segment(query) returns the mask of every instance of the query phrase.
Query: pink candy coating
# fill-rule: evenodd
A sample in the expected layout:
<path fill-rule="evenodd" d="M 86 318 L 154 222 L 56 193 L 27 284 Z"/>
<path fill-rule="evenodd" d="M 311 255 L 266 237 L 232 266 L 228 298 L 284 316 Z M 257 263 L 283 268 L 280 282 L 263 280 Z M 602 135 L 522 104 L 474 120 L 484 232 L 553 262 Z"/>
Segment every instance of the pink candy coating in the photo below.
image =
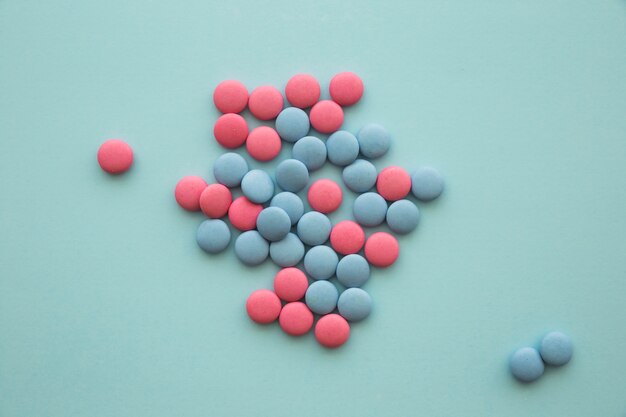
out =
<path fill-rule="evenodd" d="M 319 100 L 320 94 L 320 87 L 319 83 L 312 75 L 306 74 L 295 74 L 287 83 L 285 89 L 285 94 L 288 101 L 292 106 L 304 109 L 312 106 Z"/>
<path fill-rule="evenodd" d="M 333 101 L 327 100 L 323 100 L 314 105 L 311 110 L 309 115 L 311 124 L 313 128 L 322 133 L 332 133 L 338 130 L 342 125 L 344 118 L 344 114 L 342 109 L 338 104 Z"/>
<path fill-rule="evenodd" d="M 400 167 L 394 166 L 389 166 L 391 167 L 384 168 L 378 175 L 376 186 L 378 193 L 384 198 L 389 201 L 394 201 L 402 199 L 407 196 L 411 189 L 411 178 L 407 171 Z"/>
<path fill-rule="evenodd" d="M 244 118 L 238 114 L 228 113 L 219 117 L 214 126 L 214 134 L 215 138 L 219 144 L 227 148 L 232 149 L 236 148 L 244 144 L 248 135 L 248 125 Z"/>
<path fill-rule="evenodd" d="M 272 160 L 280 153 L 282 142 L 277 132 L 273 128 L 266 126 L 259 126 L 251 131 L 248 136 L 246 143 L 247 150 L 252 157 L 257 160 L 263 162 Z"/>
<path fill-rule="evenodd" d="M 195 176 L 186 176 L 178 182 L 175 188 L 175 199 L 180 206 L 186 210 L 191 211 L 196 211 L 200 210 L 200 196 L 207 186 L 207 183 L 201 177 Z"/>
<path fill-rule="evenodd" d="M 276 275 L 274 281 L 274 289 L 276 294 L 284 301 L 291 302 L 299 300 L 303 298 L 308 287 L 308 281 L 306 275 L 298 268 L 289 267 L 280 270 Z"/>
<path fill-rule="evenodd" d="M 246 309 L 249 316 L 255 322 L 262 324 L 267 324 L 273 322 L 278 318 L 281 311 L 281 303 L 278 297 L 274 292 L 264 289 L 253 291 L 246 301 Z"/>
<path fill-rule="evenodd" d="M 255 89 L 250 95 L 248 102 L 248 106 L 252 114 L 257 118 L 261 120 L 270 120 L 276 118 L 283 108 L 283 97 L 279 90 L 272 86 L 262 86 Z"/>
<path fill-rule="evenodd" d="M 230 190 L 225 186 L 221 184 L 209 184 L 202 192 L 199 198 L 199 203 L 201 211 L 207 216 L 211 218 L 220 218 L 226 215 L 232 202 L 232 195 Z"/>
<path fill-rule="evenodd" d="M 355 74 L 351 72 L 343 72 L 334 76 L 331 80 L 329 87 L 330 95 L 335 102 L 342 106 L 349 106 L 354 104 L 360 100 L 362 96 L 364 88 L 362 80 Z"/>
<path fill-rule="evenodd" d="M 326 179 L 319 179 L 310 186 L 307 196 L 310 206 L 315 210 L 325 214 L 330 213 L 338 209 L 342 202 L 342 190 L 340 186 L 332 180 Z"/>
<path fill-rule="evenodd" d="M 234 80 L 226 80 L 217 85 L 214 91 L 213 98 L 214 103 L 218 110 L 224 113 L 239 113 L 245 109 L 248 101 L 248 92 L 245 86 L 241 82 Z"/>
<path fill-rule="evenodd" d="M 298 336 L 306 334 L 312 327 L 314 319 L 313 314 L 305 304 L 301 302 L 292 302 L 285 305 L 280 312 L 279 323 L 282 329 L 288 334 L 294 336 Z"/>
<path fill-rule="evenodd" d="M 258 216 L 263 209 L 263 206 L 252 202 L 244 196 L 240 196 L 233 201 L 228 210 L 228 217 L 232 225 L 240 231 L 246 231 L 254 229 L 256 226 L 256 221 Z"/>
<path fill-rule="evenodd" d="M 132 164 L 133 160 L 133 150 L 127 143 L 119 139 L 111 139 L 104 142 L 100 147 L 97 153 L 97 160 L 102 169 L 108 173 L 113 174 L 119 174 L 128 170 Z"/>
<path fill-rule="evenodd" d="M 365 243 L 365 234 L 360 225 L 353 221 L 348 220 L 340 222 L 333 227 L 331 231 L 330 238 L 331 245 L 335 251 L 343 255 L 353 254 L 359 252 Z"/>
<path fill-rule="evenodd" d="M 350 327 L 347 321 L 341 316 L 337 314 L 328 314 L 319 319 L 315 327 L 315 337 L 320 344 L 328 348 L 336 348 L 344 344 L 349 339 L 350 333 Z"/>
<path fill-rule="evenodd" d="M 387 267 L 393 264 L 399 256 L 399 245 L 395 237 L 388 233 L 384 232 L 378 232 L 371 235 L 366 242 L 364 251 L 367 261 L 371 264 L 377 267 Z"/>

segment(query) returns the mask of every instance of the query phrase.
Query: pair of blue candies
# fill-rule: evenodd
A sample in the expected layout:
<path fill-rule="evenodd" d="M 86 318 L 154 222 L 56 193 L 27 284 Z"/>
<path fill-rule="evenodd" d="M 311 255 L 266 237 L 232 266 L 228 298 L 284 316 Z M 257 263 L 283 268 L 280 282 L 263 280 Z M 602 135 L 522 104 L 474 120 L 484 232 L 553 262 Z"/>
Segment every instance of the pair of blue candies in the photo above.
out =
<path fill-rule="evenodd" d="M 545 365 L 556 366 L 561 366 L 566 364 L 570 361 L 573 354 L 573 345 L 571 340 L 568 336 L 561 332 L 553 331 L 544 336 L 540 343 L 539 348 L 529 347 L 524 347 L 519 349 L 513 353 L 509 360 L 509 367 L 513 376 L 520 381 L 528 383 L 539 379 L 543 374 L 545 369 Z"/>

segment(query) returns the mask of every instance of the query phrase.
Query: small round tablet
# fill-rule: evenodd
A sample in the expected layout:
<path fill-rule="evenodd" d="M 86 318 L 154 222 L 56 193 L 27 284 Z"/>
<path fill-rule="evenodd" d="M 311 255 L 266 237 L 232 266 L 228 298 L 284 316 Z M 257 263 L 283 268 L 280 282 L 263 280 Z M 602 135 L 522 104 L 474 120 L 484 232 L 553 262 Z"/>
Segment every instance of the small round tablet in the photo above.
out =
<path fill-rule="evenodd" d="M 323 245 L 319 245 L 311 248 L 306 254 L 304 258 L 304 267 L 307 273 L 315 280 L 323 280 L 331 278 L 335 274 L 338 261 L 338 256 L 332 248 Z"/>
<path fill-rule="evenodd" d="M 336 252 L 343 255 L 347 255 L 356 253 L 361 250 L 365 242 L 365 234 L 362 228 L 356 222 L 347 220 L 338 223 L 331 229 L 330 239 L 331 245 Z"/>
<path fill-rule="evenodd" d="M 304 272 L 297 268 L 290 267 L 282 269 L 275 275 L 274 282 L 274 291 L 281 299 L 287 302 L 292 302 L 300 300 L 304 297 L 308 287 L 308 281 Z"/>
<path fill-rule="evenodd" d="M 349 106 L 358 102 L 361 98 L 363 94 L 364 88 L 363 82 L 359 76 L 351 72 L 343 72 L 334 76 L 331 80 L 329 87 L 330 95 L 335 102 L 342 106 Z"/>
<path fill-rule="evenodd" d="M 529 347 L 525 347 L 516 351 L 511 357 L 509 363 L 511 372 L 520 382 L 533 382 L 542 376 L 545 368 L 544 364 L 539 353 L 535 348 Z"/>
<path fill-rule="evenodd" d="M 277 166 L 275 170 L 275 176 L 278 186 L 284 190 L 296 193 L 305 188 L 309 181 L 309 173 L 305 164 L 299 160 L 295 159 L 286 159 Z"/>
<path fill-rule="evenodd" d="M 336 348 L 346 343 L 350 335 L 350 327 L 348 323 L 344 318 L 337 314 L 329 314 L 320 318 L 316 324 L 314 333 L 318 342 L 325 347 L 330 348 Z"/>
<path fill-rule="evenodd" d="M 219 117 L 214 126 L 214 137 L 219 144 L 226 148 L 233 149 L 242 146 L 245 142 L 248 136 L 248 126 L 246 121 L 241 115 L 233 113 L 228 113 Z"/>
<path fill-rule="evenodd" d="M 213 100 L 216 107 L 221 113 L 239 113 L 246 108 L 248 100 L 248 92 L 246 87 L 240 82 L 236 80 L 226 80 L 218 84 L 213 93 Z"/>
<path fill-rule="evenodd" d="M 250 230 L 239 235 L 235 241 L 234 250 L 237 257 L 241 262 L 249 266 L 255 266 L 261 264 L 267 259 L 269 252 L 269 244 L 261 235 L 257 230 Z"/>
<path fill-rule="evenodd" d="M 573 353 L 573 347 L 571 339 L 566 335 L 556 330 L 545 335 L 541 342 L 539 352 L 544 362 L 549 365 L 556 366 L 560 366 L 569 362 Z"/>
<path fill-rule="evenodd" d="M 370 295 L 365 291 L 359 288 L 348 288 L 340 294 L 337 304 L 339 314 L 349 321 L 354 322 L 360 321 L 368 317 L 371 312 L 372 306 L 372 301 Z"/>
<path fill-rule="evenodd" d="M 276 118 L 282 109 L 283 107 L 283 97 L 279 90 L 272 86 L 261 86 L 253 90 L 249 97 L 248 106 L 252 115 L 261 120 L 270 120 Z"/>
<path fill-rule="evenodd" d="M 344 120 L 344 116 L 343 109 L 338 104 L 333 101 L 327 100 L 323 100 L 316 103 L 311 109 L 309 117 L 312 127 L 319 132 L 328 134 L 339 130 Z"/>
<path fill-rule="evenodd" d="M 336 272 L 337 278 L 341 284 L 348 288 L 356 287 L 360 287 L 366 283 L 370 276 L 370 268 L 368 262 L 361 255 L 355 254 L 351 254 L 342 258 L 338 263 Z"/>
<path fill-rule="evenodd" d="M 340 166 L 346 166 L 354 162 L 358 156 L 359 152 L 359 145 L 358 141 L 354 135 L 346 130 L 341 130 L 330 135 L 326 142 L 328 160 L 335 165 Z"/>
<path fill-rule="evenodd" d="M 375 167 L 371 162 L 362 159 L 358 159 L 344 168 L 342 174 L 342 178 L 345 185 L 353 192 L 362 193 L 370 190 L 375 185 L 378 173 Z"/>
<path fill-rule="evenodd" d="M 388 201 L 394 201 L 402 199 L 408 195 L 411 190 L 411 177 L 403 168 L 395 166 L 391 166 L 383 169 L 379 174 L 377 179 L 376 186 L 378 193 Z"/>
<path fill-rule="evenodd" d="M 280 152 L 282 146 L 282 142 L 277 132 L 269 126 L 258 126 L 250 132 L 246 141 L 246 147 L 250 155 L 255 159 L 262 162 L 266 162 L 274 159 Z"/>
<path fill-rule="evenodd" d="M 275 195 L 270 202 L 270 206 L 279 207 L 285 211 L 288 215 L 290 219 L 291 225 L 296 225 L 304 213 L 304 205 L 302 201 L 299 196 L 291 192 L 286 191 Z"/>
<path fill-rule="evenodd" d="M 263 209 L 263 206 L 252 202 L 244 196 L 240 196 L 233 201 L 229 207 L 228 216 L 230 222 L 235 228 L 241 231 L 246 231 L 254 229 L 256 226 L 257 217 Z"/>
<path fill-rule="evenodd" d="M 316 78 L 308 74 L 295 74 L 287 83 L 285 89 L 285 94 L 289 103 L 294 106 L 302 109 L 310 107 L 314 105 L 319 100 L 321 91 L 319 83 Z"/>
<path fill-rule="evenodd" d="M 332 226 L 328 217 L 320 212 L 312 211 L 303 214 L 297 225 L 297 233 L 301 241 L 306 244 L 312 246 L 322 245 L 328 240 Z"/>
<path fill-rule="evenodd" d="M 271 242 L 281 240 L 289 233 L 291 226 L 291 222 L 287 213 L 282 209 L 278 207 L 268 207 L 263 209 L 257 218 L 257 228 L 260 234 L 267 240 Z"/>
<path fill-rule="evenodd" d="M 274 184 L 270 176 L 265 171 L 257 169 L 249 171 L 243 178 L 241 184 L 242 193 L 252 202 L 261 204 L 270 200 L 274 194 Z"/>
<path fill-rule="evenodd" d="M 227 225 L 223 220 L 204 220 L 199 226 L 196 233 L 196 240 L 199 247 L 208 253 L 213 254 L 219 253 L 226 249 L 226 248 L 230 242 L 231 237 L 231 233 Z"/>
<path fill-rule="evenodd" d="M 295 142 L 308 134 L 310 129 L 310 124 L 308 115 L 301 109 L 294 107 L 290 107 L 281 111 L 275 122 L 276 130 L 282 139 L 288 142 L 294 143 Z"/>
<path fill-rule="evenodd" d="M 282 307 L 279 297 L 274 292 L 264 289 L 253 291 L 246 301 L 246 309 L 250 318 L 257 323 L 262 324 L 267 324 L 276 320 L 279 316 Z"/>
<path fill-rule="evenodd" d="M 301 161 L 309 171 L 313 171 L 322 167 L 326 163 L 327 152 L 325 144 L 318 138 L 311 136 L 307 136 L 298 140 L 294 145 L 292 149 L 292 157 L 297 160 Z"/>
<path fill-rule="evenodd" d="M 337 288 L 329 281 L 322 280 L 320 281 L 316 281 L 311 284 L 306 291 L 305 301 L 310 310 L 317 314 L 327 314 L 331 312 L 336 308 L 339 295 Z"/>
<path fill-rule="evenodd" d="M 371 235 L 366 241 L 364 250 L 365 256 L 369 263 L 374 266 L 383 268 L 391 265 L 395 262 L 399 255 L 399 246 L 395 237 L 388 233 L 384 232 L 378 232 Z"/>
<path fill-rule="evenodd" d="M 429 167 L 423 167 L 413 172 L 411 176 L 412 182 L 412 192 L 415 197 L 423 201 L 430 201 L 435 199 L 440 196 L 444 188 L 444 182 L 443 178 L 439 172 L 433 168 Z"/>
<path fill-rule="evenodd" d="M 296 235 L 292 233 L 289 233 L 281 240 L 270 243 L 270 257 L 275 264 L 282 267 L 289 267 L 297 265 L 303 258 L 305 251 L 304 245 Z"/>
<path fill-rule="evenodd" d="M 368 192 L 358 196 L 353 203 L 353 215 L 356 221 L 361 225 L 367 227 L 372 227 L 380 225 L 384 222 L 387 211 L 387 203 L 383 197 L 376 193 L 372 192 Z"/>
<path fill-rule="evenodd" d="M 111 139 L 102 143 L 97 153 L 97 159 L 100 166 L 104 171 L 110 174 L 120 174 L 127 171 L 131 167 L 133 160 L 133 150 L 127 143 L 119 139 Z"/>
<path fill-rule="evenodd" d="M 230 188 L 237 187 L 240 185 L 243 177 L 249 170 L 247 162 L 240 154 L 229 152 L 220 156 L 215 162 L 213 168 L 213 173 L 216 181 Z"/>
<path fill-rule="evenodd" d="M 418 226 L 420 215 L 417 206 L 409 200 L 398 200 L 391 204 L 387 210 L 386 221 L 390 229 L 394 232 L 400 234 L 407 234 L 414 230 Z"/>
<path fill-rule="evenodd" d="M 175 188 L 175 198 L 178 204 L 184 209 L 190 211 L 200 211 L 200 196 L 208 184 L 201 177 L 195 176 L 185 176 L 177 184 Z"/>
<path fill-rule="evenodd" d="M 279 316 L 279 324 L 283 331 L 292 336 L 300 336 L 305 334 L 312 328 L 314 319 L 313 314 L 303 302 L 292 302 L 286 304 L 282 309 Z"/>
<path fill-rule="evenodd" d="M 211 218 L 220 218 L 226 215 L 232 202 L 232 195 L 229 189 L 225 186 L 221 184 L 209 184 L 202 192 L 199 199 L 200 210 L 207 216 Z"/>
<path fill-rule="evenodd" d="M 378 158 L 386 154 L 390 147 L 391 143 L 391 139 L 389 133 L 383 126 L 376 124 L 367 124 L 360 129 L 356 135 L 358 140 L 361 154 L 370 159 Z"/>
<path fill-rule="evenodd" d="M 329 179 L 319 179 L 311 185 L 308 191 L 307 196 L 310 206 L 315 210 L 325 214 L 330 213 L 338 209 L 342 202 L 342 191 L 340 185 Z"/>

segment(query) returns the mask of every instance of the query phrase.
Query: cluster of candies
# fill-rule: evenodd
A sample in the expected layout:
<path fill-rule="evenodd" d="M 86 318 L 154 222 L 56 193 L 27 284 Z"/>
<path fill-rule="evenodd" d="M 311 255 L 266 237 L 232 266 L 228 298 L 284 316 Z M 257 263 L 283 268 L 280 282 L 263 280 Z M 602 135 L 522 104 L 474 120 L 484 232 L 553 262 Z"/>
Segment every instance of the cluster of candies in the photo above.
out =
<path fill-rule="evenodd" d="M 536 380 L 543 375 L 545 367 L 544 363 L 552 366 L 562 366 L 569 362 L 573 353 L 573 347 L 571 339 L 566 335 L 557 331 L 553 331 L 544 336 L 539 345 L 539 349 L 532 347 L 523 347 L 514 352 L 509 361 L 511 373 L 520 381 L 525 382 L 531 382 Z"/>
<path fill-rule="evenodd" d="M 424 167 L 410 174 L 401 167 L 391 166 L 378 171 L 369 160 L 385 155 L 391 144 L 390 134 L 382 126 L 375 124 L 364 125 L 356 135 L 341 129 L 344 118 L 342 106 L 349 106 L 359 101 L 363 93 L 363 83 L 357 75 L 347 72 L 333 76 L 329 86 L 331 100 L 320 100 L 320 85 L 313 76 L 305 74 L 294 75 L 286 84 L 285 95 L 291 107 L 284 108 L 283 93 L 271 86 L 260 86 L 250 93 L 242 83 L 231 80 L 220 83 L 213 93 L 214 104 L 223 113 L 214 124 L 214 136 L 219 144 L 230 150 L 245 146 L 250 156 L 260 162 L 271 161 L 279 155 L 284 142 L 293 143 L 291 157 L 277 164 L 272 176 L 263 169 L 250 169 L 246 160 L 238 153 L 228 152 L 216 159 L 213 169 L 216 183 L 208 184 L 199 176 L 188 176 L 180 180 L 175 189 L 176 202 L 186 210 L 202 212 L 210 218 L 201 223 L 196 234 L 197 243 L 206 252 L 214 254 L 224 251 L 231 242 L 231 230 L 222 218 L 227 217 L 231 225 L 242 233 L 235 239 L 234 250 L 239 260 L 249 266 L 259 265 L 269 257 L 282 268 L 275 277 L 273 290 L 259 290 L 252 293 L 246 303 L 247 314 L 257 323 L 271 323 L 278 319 L 281 328 L 290 335 L 303 335 L 313 328 L 314 314 L 321 315 L 315 326 L 315 338 L 325 347 L 339 347 L 349 338 L 350 322 L 360 321 L 370 314 L 372 302 L 369 294 L 360 288 L 370 277 L 370 266 L 387 267 L 395 262 L 399 254 L 399 244 L 391 233 L 377 232 L 367 237 L 362 227 L 375 227 L 385 222 L 393 233 L 406 234 L 416 229 L 419 219 L 419 211 L 415 204 L 406 198 L 411 192 L 418 200 L 427 201 L 437 198 L 443 190 L 443 180 L 435 169 Z M 343 169 L 342 178 L 346 187 L 359 195 L 353 205 L 354 221 L 346 220 L 333 225 L 327 215 L 340 207 L 343 197 L 342 186 L 329 179 L 320 179 L 309 185 L 310 173 L 321 168 L 327 161 Z M 241 112 L 247 108 L 260 121 L 276 120 L 274 126 L 260 126 L 250 130 Z M 330 134 L 325 142 L 309 134 L 311 127 L 322 134 Z M 347 289 L 341 293 L 329 279 L 335 277 Z M 307 211 L 298 193 L 305 191 L 311 211 Z M 233 199 L 233 189 L 240 188 L 242 195 Z M 304 272 L 296 267 L 303 260 Z"/>

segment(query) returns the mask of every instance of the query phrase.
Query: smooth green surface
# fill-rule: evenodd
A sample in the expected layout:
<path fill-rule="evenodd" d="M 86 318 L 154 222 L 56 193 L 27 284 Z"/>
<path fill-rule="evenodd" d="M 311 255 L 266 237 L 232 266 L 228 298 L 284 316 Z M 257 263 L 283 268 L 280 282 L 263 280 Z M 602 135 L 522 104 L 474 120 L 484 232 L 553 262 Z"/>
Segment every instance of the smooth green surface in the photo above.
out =
<path fill-rule="evenodd" d="M 443 1 L 225 2 L 0 0 L 0 417 L 249 416 L 535 416 L 626 416 L 626 331 L 626 2 L 619 0 Z M 202 216 L 182 212 L 173 201 L 173 186 L 182 175 L 199 174 L 211 179 L 210 166 L 220 152 L 210 133 L 217 115 L 209 98 L 214 85 L 225 78 L 237 78 L 252 87 L 266 83 L 281 86 L 296 72 L 311 72 L 326 84 L 338 70 L 358 71 L 367 86 L 363 102 L 346 112 L 346 127 L 353 130 L 368 121 L 387 125 L 394 137 L 393 151 L 378 166 L 393 163 L 411 168 L 428 162 L 444 171 L 448 187 L 440 201 L 420 207 L 424 216 L 417 232 L 401 239 L 401 258 L 392 269 L 375 272 L 367 287 L 376 303 L 371 318 L 355 326 L 348 344 L 335 352 L 322 349 L 311 335 L 290 339 L 276 326 L 260 327 L 247 320 L 243 305 L 251 290 L 270 286 L 276 268 L 268 263 L 254 270 L 240 266 L 232 253 L 210 258 L 197 248 L 193 236 Z M 507 356 L 518 347 L 537 342 L 544 331 L 562 329 L 574 339 L 573 362 L 561 369 L 550 369 L 539 382 L 525 387 L 512 380 L 506 369 Z M 135 148 L 136 163 L 128 174 L 114 179 L 101 172 L 94 157 L 99 144 L 108 137 L 122 137 Z"/>

